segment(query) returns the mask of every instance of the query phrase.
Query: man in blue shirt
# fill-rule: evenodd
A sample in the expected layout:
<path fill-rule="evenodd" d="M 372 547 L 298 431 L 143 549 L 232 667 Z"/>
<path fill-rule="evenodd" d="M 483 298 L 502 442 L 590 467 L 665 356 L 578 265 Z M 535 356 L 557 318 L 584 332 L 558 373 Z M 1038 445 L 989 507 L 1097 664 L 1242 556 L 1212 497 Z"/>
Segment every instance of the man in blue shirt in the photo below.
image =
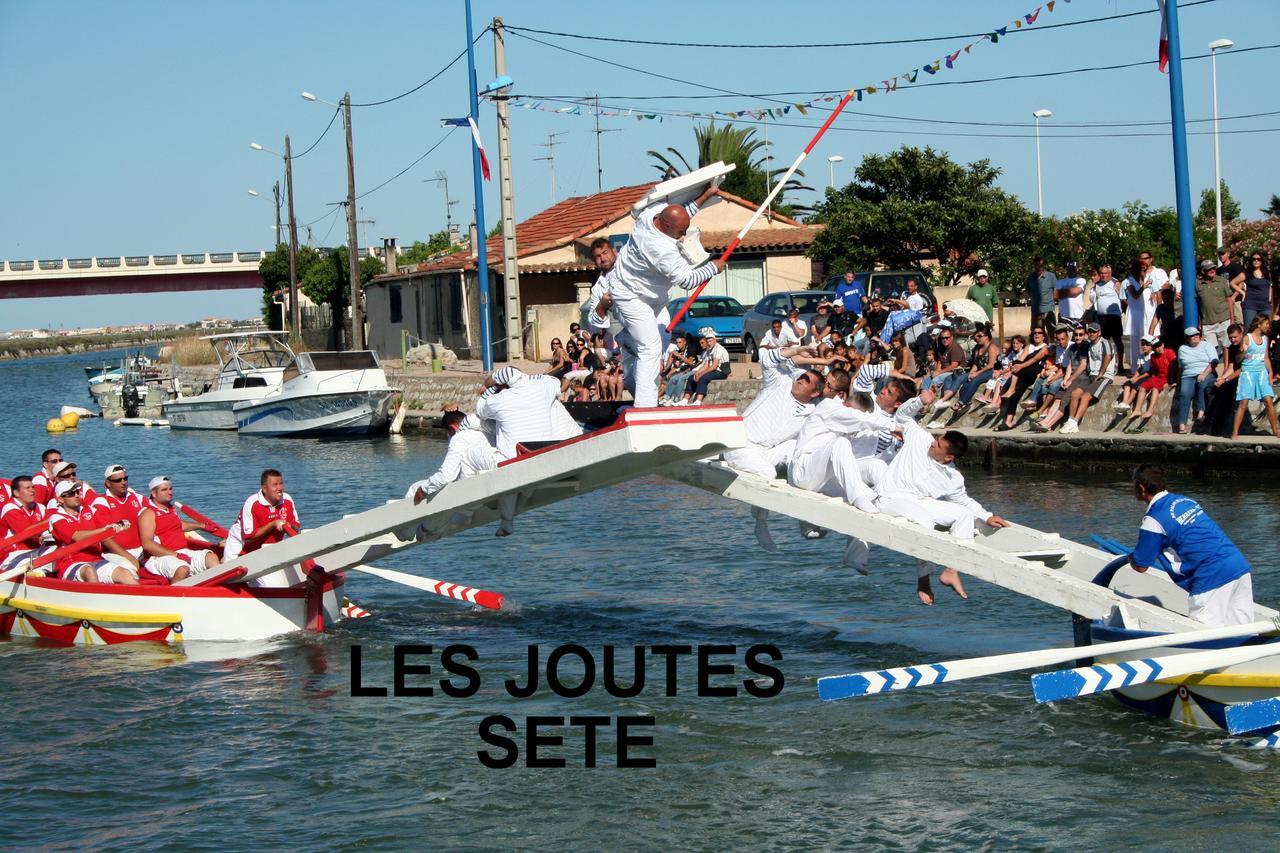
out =
<path fill-rule="evenodd" d="M 843 303 L 845 311 L 860 317 L 863 312 L 863 304 L 866 297 L 865 289 L 861 280 L 856 280 L 853 272 L 847 271 L 844 275 L 844 279 L 836 288 L 836 298 Z"/>
<path fill-rule="evenodd" d="M 1129 562 L 1136 571 L 1145 572 L 1165 550 L 1173 552 L 1171 579 L 1189 594 L 1189 617 L 1212 626 L 1227 626 L 1255 622 L 1250 566 L 1242 553 L 1196 501 L 1186 496 L 1168 492 L 1163 468 L 1146 463 L 1135 470 L 1133 481 L 1135 498 L 1148 505 L 1140 529 L 1138 541 Z"/>

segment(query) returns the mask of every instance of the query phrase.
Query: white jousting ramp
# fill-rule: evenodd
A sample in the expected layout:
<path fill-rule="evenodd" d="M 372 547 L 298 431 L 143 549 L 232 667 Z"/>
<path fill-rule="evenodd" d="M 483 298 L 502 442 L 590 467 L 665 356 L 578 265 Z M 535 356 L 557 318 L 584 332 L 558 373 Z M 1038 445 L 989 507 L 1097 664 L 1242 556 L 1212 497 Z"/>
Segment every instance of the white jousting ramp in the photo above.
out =
<path fill-rule="evenodd" d="M 449 484 L 430 500 L 416 505 L 410 500 L 397 500 L 305 532 L 221 566 L 219 571 L 247 570 L 234 581 L 240 583 L 314 559 L 328 574 L 366 563 L 386 554 L 498 520 L 505 501 L 509 516 L 641 476 L 656 473 L 669 464 L 711 456 L 746 444 L 744 422 L 732 405 L 677 409 L 628 409 L 612 426 L 503 462 L 497 469 Z M 201 583 L 198 575 L 173 585 L 192 586 Z"/>

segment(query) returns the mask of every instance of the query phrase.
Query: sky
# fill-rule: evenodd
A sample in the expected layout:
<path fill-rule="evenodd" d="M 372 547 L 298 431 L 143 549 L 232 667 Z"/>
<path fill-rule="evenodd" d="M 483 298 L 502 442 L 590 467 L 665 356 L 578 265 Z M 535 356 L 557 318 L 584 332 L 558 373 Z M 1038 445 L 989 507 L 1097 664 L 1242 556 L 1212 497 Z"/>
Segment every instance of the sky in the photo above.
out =
<path fill-rule="evenodd" d="M 355 105 L 401 96 L 438 73 L 466 47 L 463 1 L 341 3 L 328 0 L 205 3 L 0 0 L 0 163 L 0 258 L 12 260 L 267 249 L 274 243 L 272 183 L 283 178 L 281 157 L 249 148 L 252 141 L 278 152 L 290 134 L 300 240 L 328 246 L 346 242 L 341 210 L 328 205 L 346 196 L 345 148 L 340 118 L 325 132 L 334 108 L 299 97 L 304 89 L 335 103 L 349 90 Z M 807 185 L 823 190 L 836 154 L 835 182 L 847 182 L 864 155 L 927 144 L 965 163 L 986 157 L 1003 170 L 1000 185 L 1036 207 L 1034 109 L 1053 110 L 1040 129 L 1045 214 L 1063 215 L 1140 199 L 1152 205 L 1174 204 L 1167 77 L 1151 66 L 1113 67 L 1156 59 L 1159 16 L 1113 17 L 1155 8 L 1154 0 L 1060 0 L 1035 23 L 994 43 L 981 42 L 949 68 L 910 85 L 851 104 L 805 163 Z M 606 109 L 665 113 L 760 110 L 871 84 L 939 59 L 1042 5 L 1036 0 L 876 2 L 649 2 L 623 6 L 554 0 L 526 3 L 474 0 L 476 34 L 498 14 L 507 26 L 584 35 L 590 39 L 508 30 L 507 67 L 516 95 L 554 108 L 598 94 Z M 410 95 L 352 110 L 357 189 L 363 244 L 393 235 L 404 246 L 445 227 L 445 195 L 436 173 L 447 173 L 455 221 L 470 221 L 473 196 L 468 136 L 440 128 L 440 119 L 468 112 L 465 61 Z M 1231 38 L 1237 47 L 1218 56 L 1221 173 L 1247 217 L 1280 189 L 1275 143 L 1280 140 L 1280 115 L 1228 118 L 1280 110 L 1271 80 L 1280 50 L 1280 4 L 1270 0 L 1182 0 L 1182 55 L 1199 57 L 1213 39 Z M 597 191 L 595 119 L 514 106 L 511 121 L 516 217 L 527 218 L 556 200 Z M 91 325 L 257 315 L 257 292 L 224 292 L 0 301 L 0 328 Z M 657 178 L 648 150 L 673 147 L 691 157 L 695 119 L 667 114 L 661 121 L 605 115 L 599 137 L 605 189 Z M 1212 123 L 1211 79 L 1208 59 L 1188 60 L 1183 65 L 1193 203 L 1213 181 Z M 784 167 L 798 154 L 827 114 L 794 110 L 766 127 L 775 162 Z M 475 46 L 480 87 L 494 78 L 492 34 L 484 33 Z M 478 124 L 491 160 L 496 163 L 496 110 L 482 102 Z M 893 41 L 879 46 L 758 49 L 745 45 Z M 485 186 L 486 224 L 498 220 L 497 176 Z M 1096 70 L 1046 77 L 966 82 L 1076 69 Z M 642 39 L 656 44 L 609 43 L 600 38 Z M 674 46 L 671 42 L 734 45 L 730 48 Z M 1094 18 L 1110 20 L 1044 28 Z"/>

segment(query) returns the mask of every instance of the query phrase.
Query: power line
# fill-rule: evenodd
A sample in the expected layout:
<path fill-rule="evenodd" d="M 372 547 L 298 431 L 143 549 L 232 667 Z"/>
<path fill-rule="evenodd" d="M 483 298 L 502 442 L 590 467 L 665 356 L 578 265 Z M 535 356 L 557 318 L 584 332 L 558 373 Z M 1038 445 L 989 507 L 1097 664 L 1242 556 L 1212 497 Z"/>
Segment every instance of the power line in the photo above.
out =
<path fill-rule="evenodd" d="M 384 187 L 388 184 L 402 176 L 442 145 L 456 128 L 451 127 L 437 142 L 407 166 L 397 173 L 376 186 L 356 196 L 357 200 L 365 197 Z"/>
<path fill-rule="evenodd" d="M 292 155 L 291 159 L 295 160 L 300 158 L 311 152 L 323 139 L 327 134 L 331 128 L 339 113 L 341 108 L 335 108 L 334 112 L 327 126 L 320 136 L 305 150 L 301 154 Z"/>
<path fill-rule="evenodd" d="M 441 76 L 466 55 L 466 48 L 439 71 L 426 80 L 409 90 L 398 95 L 378 101 L 363 103 L 352 103 L 351 107 L 371 107 L 383 105 L 406 97 L 420 90 Z M 475 39 L 472 44 L 476 44 L 484 35 L 490 31 L 492 27 L 486 27 Z"/>
<path fill-rule="evenodd" d="M 977 38 L 989 35 L 992 31 L 905 39 L 836 43 L 782 44 L 747 44 L 701 43 L 633 39 L 552 31 L 508 25 L 506 29 L 512 32 L 525 32 L 551 36 L 596 41 L 653 46 L 729 49 L 817 49 L 899 45 Z M 1006 35 L 1014 35 L 1123 19 L 1157 13 L 1158 8 L 1128 13 L 1010 30 Z M 1216 0 L 1195 0 L 1177 5 L 1179 10 L 1209 3 Z"/>

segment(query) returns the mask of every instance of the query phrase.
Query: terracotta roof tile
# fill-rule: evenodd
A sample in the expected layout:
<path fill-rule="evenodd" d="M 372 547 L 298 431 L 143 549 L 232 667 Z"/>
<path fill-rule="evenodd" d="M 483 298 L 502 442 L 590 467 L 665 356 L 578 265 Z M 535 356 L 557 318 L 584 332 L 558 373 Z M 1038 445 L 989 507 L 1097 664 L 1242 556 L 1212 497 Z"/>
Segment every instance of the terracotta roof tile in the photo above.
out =
<path fill-rule="evenodd" d="M 797 225 L 793 227 L 779 227 L 749 231 L 739 245 L 738 251 L 798 248 L 809 246 L 821 229 L 820 225 Z M 701 242 L 707 250 L 724 250 L 736 235 L 736 231 L 709 231 L 701 234 Z"/>

